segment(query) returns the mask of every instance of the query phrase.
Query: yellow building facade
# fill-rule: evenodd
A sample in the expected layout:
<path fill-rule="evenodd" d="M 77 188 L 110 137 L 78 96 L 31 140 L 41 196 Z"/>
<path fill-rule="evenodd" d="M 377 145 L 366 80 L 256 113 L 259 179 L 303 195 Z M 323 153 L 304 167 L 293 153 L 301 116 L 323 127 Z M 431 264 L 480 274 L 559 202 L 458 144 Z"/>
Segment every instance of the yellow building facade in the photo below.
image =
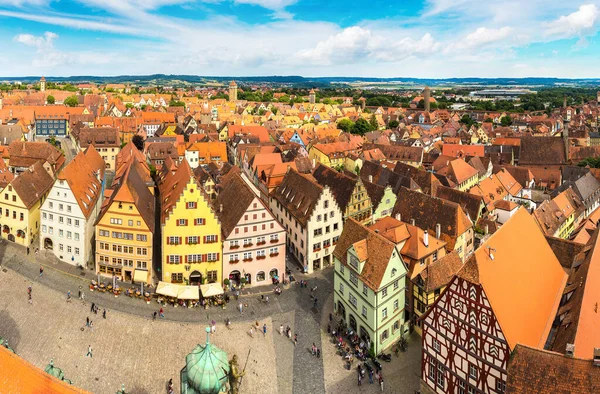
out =
<path fill-rule="evenodd" d="M 214 210 L 209 203 L 209 199 L 194 175 L 185 158 L 176 170 L 168 170 L 174 168 L 166 161 L 160 176 L 159 187 L 161 202 L 162 255 L 161 268 L 163 282 L 186 284 L 222 283 L 222 250 L 221 227 Z"/>

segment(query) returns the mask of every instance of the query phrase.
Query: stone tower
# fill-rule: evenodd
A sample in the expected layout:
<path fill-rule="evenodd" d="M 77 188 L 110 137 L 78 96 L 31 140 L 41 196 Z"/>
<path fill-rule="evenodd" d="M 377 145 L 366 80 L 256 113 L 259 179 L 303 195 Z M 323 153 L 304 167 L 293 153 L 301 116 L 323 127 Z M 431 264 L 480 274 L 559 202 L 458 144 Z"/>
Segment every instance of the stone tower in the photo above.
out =
<path fill-rule="evenodd" d="M 3 106 L 3 95 L 0 91 L 0 110 L 2 110 Z"/>
<path fill-rule="evenodd" d="M 570 121 L 568 120 L 570 119 L 564 119 L 563 122 L 563 130 L 562 134 L 565 152 L 565 158 L 567 162 L 569 159 L 569 129 L 568 131 Z"/>
<path fill-rule="evenodd" d="M 44 76 L 42 76 L 40 80 L 40 90 L 41 92 L 45 92 L 46 88 L 46 80 Z"/>
<path fill-rule="evenodd" d="M 564 96 L 563 101 L 563 108 L 566 108 L 567 106 L 567 98 L 568 97 Z"/>
<path fill-rule="evenodd" d="M 431 111 L 430 110 L 430 99 L 431 95 L 430 90 L 428 86 L 426 86 L 423 92 L 424 104 L 424 110 L 427 112 Z"/>
<path fill-rule="evenodd" d="M 309 93 L 309 103 L 311 104 L 315 104 L 316 102 L 316 94 L 314 90 L 315 89 L 311 89 Z"/>
<path fill-rule="evenodd" d="M 235 81 L 231 81 L 229 85 L 229 101 L 233 102 L 237 101 L 237 94 L 238 86 L 236 82 Z"/>

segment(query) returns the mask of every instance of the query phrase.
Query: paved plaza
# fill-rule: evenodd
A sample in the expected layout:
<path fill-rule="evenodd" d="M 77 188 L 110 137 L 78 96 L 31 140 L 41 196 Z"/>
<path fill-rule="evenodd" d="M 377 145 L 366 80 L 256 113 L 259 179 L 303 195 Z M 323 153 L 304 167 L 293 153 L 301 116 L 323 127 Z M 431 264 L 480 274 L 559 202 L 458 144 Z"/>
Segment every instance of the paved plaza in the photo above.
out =
<path fill-rule="evenodd" d="M 150 315 L 160 307 L 154 301 L 149 305 L 139 300 L 94 293 L 87 290 L 88 279 L 43 256 L 27 256 L 16 246 L 3 242 L 0 246 L 0 336 L 5 337 L 20 356 L 42 369 L 52 360 L 76 385 L 96 393 L 114 393 L 124 383 L 129 393 L 165 393 L 167 380 L 171 378 L 179 388 L 179 373 L 185 362 L 185 356 L 198 344 L 206 341 L 205 328 L 213 319 L 218 322 L 216 335 L 211 335 L 211 342 L 226 351 L 230 357 L 236 352 L 243 368 L 250 349 L 246 373 L 241 393 L 321 393 L 378 392 L 376 385 L 356 386 L 356 371 L 347 371 L 329 338 L 326 329 L 333 298 L 331 291 L 332 274 L 330 270 L 305 278 L 318 287 L 319 309 L 314 309 L 309 290 L 293 285 L 279 297 L 270 294 L 270 304 L 261 303 L 258 294 L 245 294 L 240 299 L 246 305 L 241 315 L 237 310 L 235 301 L 230 302 L 227 309 L 211 308 L 207 310 L 165 307 L 165 318 L 153 322 Z M 420 360 L 419 341 L 413 338 L 408 351 L 383 366 L 386 382 L 385 393 L 413 393 L 418 387 Z M 297 346 L 278 333 L 280 324 L 291 326 L 299 335 Z M 66 303 L 66 291 L 70 290 L 76 299 L 78 288 L 83 285 L 86 296 L 87 305 L 75 299 L 70 303 Z M 251 338 L 247 331 L 258 321 L 260 327 L 267 324 L 267 336 L 255 331 Z M 313 342 L 323 350 L 322 359 L 313 358 L 309 350 Z M 33 288 L 33 306 L 27 303 L 27 287 L 31 284 Z M 90 313 L 90 302 L 95 302 L 100 308 L 98 315 Z M 232 319 L 232 330 L 225 329 L 223 322 L 227 316 Z M 85 326 L 87 316 L 93 321 L 93 331 Z M 85 357 L 88 345 L 92 346 L 93 358 Z M 39 264 L 46 266 L 43 277 L 39 277 Z M 108 311 L 106 320 L 101 315 L 105 307 Z M 65 268 L 68 274 L 57 269 Z M 268 292 L 270 287 L 261 290 Z"/>

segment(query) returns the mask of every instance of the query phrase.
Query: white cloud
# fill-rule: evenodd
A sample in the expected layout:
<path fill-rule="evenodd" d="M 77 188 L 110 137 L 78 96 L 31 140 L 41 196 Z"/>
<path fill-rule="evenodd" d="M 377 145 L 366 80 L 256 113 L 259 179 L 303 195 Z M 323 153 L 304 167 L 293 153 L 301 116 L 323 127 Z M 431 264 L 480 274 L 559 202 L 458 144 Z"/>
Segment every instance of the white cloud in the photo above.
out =
<path fill-rule="evenodd" d="M 477 47 L 502 40 L 506 38 L 510 35 L 513 30 L 511 27 L 505 26 L 498 29 L 491 29 L 484 27 L 480 27 L 473 32 L 469 34 L 465 37 L 464 41 L 467 47 Z"/>
<path fill-rule="evenodd" d="M 554 21 L 547 24 L 545 34 L 549 36 L 558 36 L 564 38 L 568 38 L 585 34 L 591 32 L 598 22 L 600 14 L 596 4 L 586 4 L 580 6 L 578 10 L 568 15 L 564 15 Z"/>
<path fill-rule="evenodd" d="M 52 32 L 45 32 L 43 36 L 36 36 L 29 34 L 20 34 L 14 37 L 14 41 L 21 43 L 25 45 L 35 47 L 39 49 L 52 48 L 53 46 L 53 41 L 59 36 Z"/>

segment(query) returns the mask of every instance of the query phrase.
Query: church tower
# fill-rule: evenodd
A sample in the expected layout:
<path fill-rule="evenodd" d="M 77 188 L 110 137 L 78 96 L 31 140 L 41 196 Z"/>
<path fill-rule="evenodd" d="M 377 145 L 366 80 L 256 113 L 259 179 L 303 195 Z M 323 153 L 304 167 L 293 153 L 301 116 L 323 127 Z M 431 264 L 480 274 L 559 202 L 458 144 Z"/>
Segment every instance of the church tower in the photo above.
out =
<path fill-rule="evenodd" d="M 430 110 L 430 99 L 431 95 L 430 90 L 428 86 L 426 86 L 423 92 L 424 104 L 424 110 L 427 112 L 431 111 Z"/>
<path fill-rule="evenodd" d="M 234 102 L 238 101 L 237 100 L 237 94 L 238 86 L 236 82 L 235 81 L 231 81 L 229 85 L 229 101 Z"/>
<path fill-rule="evenodd" d="M 42 76 L 40 80 L 40 90 L 41 92 L 45 92 L 46 88 L 46 80 L 44 76 Z"/>
<path fill-rule="evenodd" d="M 315 104 L 316 102 L 316 94 L 314 90 L 315 89 L 311 89 L 309 93 L 309 103 L 311 104 Z"/>

